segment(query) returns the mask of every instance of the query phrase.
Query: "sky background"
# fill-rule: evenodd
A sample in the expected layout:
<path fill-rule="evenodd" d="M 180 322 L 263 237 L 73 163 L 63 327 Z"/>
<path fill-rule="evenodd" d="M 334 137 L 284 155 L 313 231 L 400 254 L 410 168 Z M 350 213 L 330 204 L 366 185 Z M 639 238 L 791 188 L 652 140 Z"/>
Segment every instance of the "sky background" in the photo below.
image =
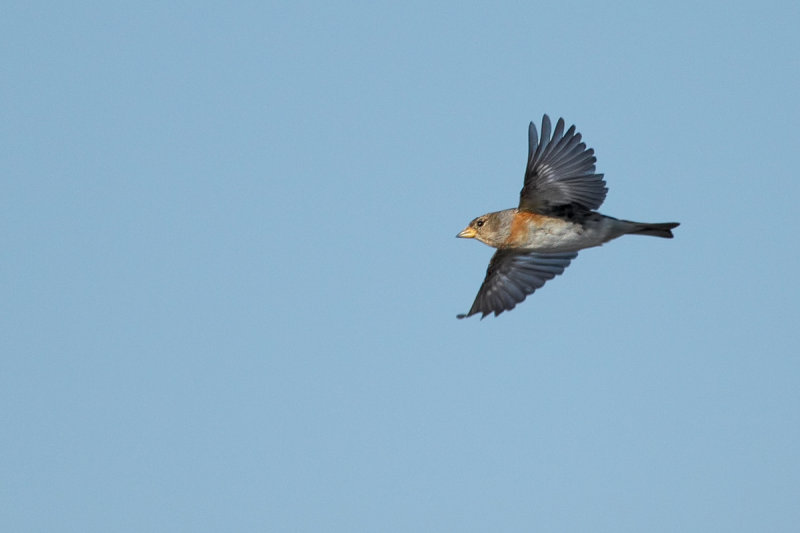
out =
<path fill-rule="evenodd" d="M 37 532 L 384 531 L 795 532 L 800 519 L 800 241 L 797 234 L 800 61 L 800 3 L 792 2 L 512 2 L 479 4 L 412 2 L 134 2 L 11 2 L 0 16 L 0 463 L 0 530 Z M 582 253 L 562 275 L 500 318 L 455 320 L 470 308 L 493 250 L 453 236 L 476 215 L 517 205 L 527 154 L 527 125 L 545 113 L 574 122 L 596 154 L 610 190 L 601 212 L 630 220 L 681 222 L 673 241 L 631 236 Z"/>

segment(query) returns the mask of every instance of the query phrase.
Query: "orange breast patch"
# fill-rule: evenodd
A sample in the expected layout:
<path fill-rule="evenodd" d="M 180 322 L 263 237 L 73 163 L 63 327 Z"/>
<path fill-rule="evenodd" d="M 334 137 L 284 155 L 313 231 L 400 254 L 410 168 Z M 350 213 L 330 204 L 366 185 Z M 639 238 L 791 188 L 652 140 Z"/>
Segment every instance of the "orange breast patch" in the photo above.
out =
<path fill-rule="evenodd" d="M 529 234 L 537 228 L 543 226 L 550 217 L 526 211 L 519 211 L 514 215 L 509 236 L 506 241 L 506 245 L 511 246 L 520 246 L 526 244 L 530 239 Z"/>

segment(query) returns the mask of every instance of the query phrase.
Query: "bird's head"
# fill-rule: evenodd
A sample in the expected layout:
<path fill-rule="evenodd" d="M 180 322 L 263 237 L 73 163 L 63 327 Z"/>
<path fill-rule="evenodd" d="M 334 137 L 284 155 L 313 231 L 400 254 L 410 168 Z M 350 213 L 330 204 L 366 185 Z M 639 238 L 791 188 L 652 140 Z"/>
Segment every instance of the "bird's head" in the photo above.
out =
<path fill-rule="evenodd" d="M 500 248 L 509 236 L 513 209 L 485 214 L 473 219 L 466 228 L 459 233 L 456 237 L 463 238 L 474 238 L 488 245 L 496 248 Z"/>

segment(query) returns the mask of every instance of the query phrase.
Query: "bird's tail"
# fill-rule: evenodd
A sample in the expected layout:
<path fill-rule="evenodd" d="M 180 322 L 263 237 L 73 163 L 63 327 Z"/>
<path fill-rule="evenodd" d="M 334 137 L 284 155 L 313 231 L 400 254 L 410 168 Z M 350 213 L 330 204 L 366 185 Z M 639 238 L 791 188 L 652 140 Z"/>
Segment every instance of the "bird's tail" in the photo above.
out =
<path fill-rule="evenodd" d="M 667 238 L 673 238 L 673 234 L 671 230 L 680 224 L 675 222 L 661 223 L 644 223 L 625 221 L 631 223 L 631 229 L 626 233 L 633 234 L 646 235 Z"/>

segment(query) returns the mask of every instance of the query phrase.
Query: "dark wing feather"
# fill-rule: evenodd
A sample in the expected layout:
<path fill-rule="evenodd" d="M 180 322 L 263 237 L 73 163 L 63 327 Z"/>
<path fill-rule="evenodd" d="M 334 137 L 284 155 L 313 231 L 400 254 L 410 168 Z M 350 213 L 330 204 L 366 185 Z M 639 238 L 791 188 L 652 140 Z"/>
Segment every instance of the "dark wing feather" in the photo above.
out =
<path fill-rule="evenodd" d="M 477 313 L 482 313 L 482 318 L 493 312 L 496 316 L 504 311 L 512 309 L 547 281 L 562 273 L 578 253 L 541 254 L 537 253 L 519 253 L 507 250 L 498 250 L 490 261 L 485 279 L 469 312 L 465 314 L 460 314 L 457 318 L 465 318 Z"/>
<path fill-rule="evenodd" d="M 560 117 L 551 136 L 551 124 L 548 116 L 544 115 L 542 121 L 542 134 L 540 139 L 535 125 L 531 122 L 529 128 L 529 151 L 524 186 L 521 192 L 519 208 L 542 214 L 551 214 L 555 207 L 566 205 L 577 205 L 587 210 L 595 210 L 603 203 L 607 192 L 602 174 L 595 174 L 595 159 L 593 149 L 587 149 L 586 144 L 582 142 L 580 133 L 576 133 L 574 124 L 564 133 L 564 120 Z"/>

